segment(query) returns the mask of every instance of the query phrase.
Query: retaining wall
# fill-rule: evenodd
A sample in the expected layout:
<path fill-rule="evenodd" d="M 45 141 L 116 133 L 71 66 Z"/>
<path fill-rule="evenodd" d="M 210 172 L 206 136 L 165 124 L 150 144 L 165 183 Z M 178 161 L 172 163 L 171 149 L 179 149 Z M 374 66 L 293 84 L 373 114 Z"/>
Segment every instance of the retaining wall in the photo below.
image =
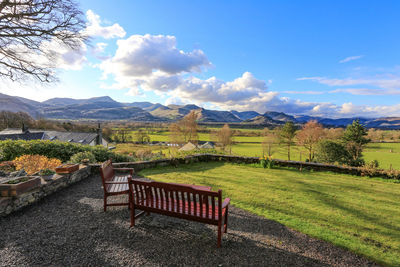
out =
<path fill-rule="evenodd" d="M 79 168 L 79 170 L 71 174 L 55 175 L 52 180 L 47 182 L 42 179 L 41 186 L 29 191 L 15 197 L 0 197 L 0 217 L 5 216 L 13 212 L 21 209 L 27 206 L 37 202 L 45 197 L 73 184 L 90 176 L 91 174 L 91 166 L 87 166 Z"/>

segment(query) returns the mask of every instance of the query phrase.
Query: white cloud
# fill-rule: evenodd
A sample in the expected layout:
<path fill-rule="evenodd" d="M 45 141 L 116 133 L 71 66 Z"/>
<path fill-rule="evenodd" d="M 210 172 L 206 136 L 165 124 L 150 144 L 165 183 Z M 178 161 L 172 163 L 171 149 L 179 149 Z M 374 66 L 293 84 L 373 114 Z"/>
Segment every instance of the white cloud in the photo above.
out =
<path fill-rule="evenodd" d="M 359 56 L 353 56 L 347 57 L 339 61 L 339 63 L 344 63 L 355 60 L 359 59 L 365 56 L 361 55 L 357 55 Z"/>
<path fill-rule="evenodd" d="M 113 74 L 118 80 L 135 80 L 151 76 L 154 71 L 159 71 L 168 75 L 178 74 L 186 72 L 200 72 L 203 67 L 207 67 L 211 65 L 204 53 L 200 50 L 194 50 L 190 52 L 185 52 L 176 48 L 176 40 L 174 36 L 154 35 L 145 34 L 147 35 L 133 35 L 126 39 L 117 41 L 118 48 L 113 58 L 103 62 L 100 67 L 106 75 Z"/>
<path fill-rule="evenodd" d="M 315 95 L 319 95 L 324 93 L 325 92 L 317 91 L 283 91 L 283 93 L 292 94 L 300 94 Z"/>
<path fill-rule="evenodd" d="M 101 26 L 100 23 L 101 23 L 100 16 L 96 14 L 91 10 L 87 10 L 86 14 L 88 21 L 87 26 L 85 32 L 87 34 L 90 36 L 97 36 L 102 37 L 106 39 L 116 38 L 118 37 L 123 38 L 126 34 L 125 30 L 117 23 L 114 24 L 110 26 Z"/>
<path fill-rule="evenodd" d="M 325 85 L 338 87 L 351 86 L 360 86 L 360 88 L 339 88 L 329 92 L 333 93 L 346 92 L 351 94 L 360 95 L 395 95 L 400 94 L 400 76 L 389 74 L 383 76 L 364 78 L 352 78 L 334 79 L 323 77 L 304 77 L 296 79 L 298 80 L 307 80 L 317 82 Z M 370 87 L 365 89 L 365 86 Z"/>

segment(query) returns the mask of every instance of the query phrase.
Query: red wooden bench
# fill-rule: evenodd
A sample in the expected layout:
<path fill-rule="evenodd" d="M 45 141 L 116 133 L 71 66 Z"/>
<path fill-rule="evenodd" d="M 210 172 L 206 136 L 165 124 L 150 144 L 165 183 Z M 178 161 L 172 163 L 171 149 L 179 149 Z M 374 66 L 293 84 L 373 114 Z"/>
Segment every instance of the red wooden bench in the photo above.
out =
<path fill-rule="evenodd" d="M 222 229 L 222 223 L 224 227 L 223 233 L 227 233 L 228 215 L 228 206 L 230 202 L 230 198 L 226 198 L 222 203 L 222 189 L 215 192 L 210 190 L 210 187 L 154 182 L 142 181 L 133 179 L 129 179 L 129 198 L 131 210 L 131 228 L 135 223 L 135 219 L 145 212 L 149 213 L 151 212 L 160 214 L 218 226 L 218 237 L 217 246 L 221 247 Z M 140 214 L 135 215 L 135 209 L 143 210 Z"/>
<path fill-rule="evenodd" d="M 101 164 L 100 171 L 104 192 L 104 211 L 106 211 L 107 206 L 114 206 L 129 205 L 129 202 L 123 203 L 112 203 L 108 204 L 106 199 L 110 196 L 120 195 L 125 194 L 129 194 L 128 178 L 132 177 L 134 169 L 128 168 L 113 168 L 111 159 Z M 120 171 L 128 172 L 128 174 L 120 175 L 116 175 L 114 171 L 122 172 Z"/>

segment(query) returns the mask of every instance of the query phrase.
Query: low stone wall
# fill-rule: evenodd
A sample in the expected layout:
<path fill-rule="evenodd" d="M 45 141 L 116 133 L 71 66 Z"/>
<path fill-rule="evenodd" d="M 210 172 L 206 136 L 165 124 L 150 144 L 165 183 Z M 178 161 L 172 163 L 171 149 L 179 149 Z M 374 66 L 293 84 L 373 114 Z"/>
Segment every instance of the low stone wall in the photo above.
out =
<path fill-rule="evenodd" d="M 259 163 L 260 159 L 257 157 L 247 157 L 227 155 L 205 154 L 200 154 L 198 155 L 193 155 L 182 158 L 164 159 L 149 161 L 118 163 L 113 163 L 114 167 L 125 168 L 133 168 L 136 173 L 143 169 L 165 166 L 177 166 L 181 164 L 185 164 L 197 162 L 211 162 L 220 161 L 241 164 L 248 164 Z M 396 173 L 384 170 L 375 170 L 372 172 L 367 172 L 364 168 L 344 166 L 333 165 L 318 163 L 314 163 L 274 159 L 274 165 L 282 167 L 293 167 L 302 170 L 326 171 L 361 176 L 368 176 L 379 177 L 387 179 L 400 179 L 400 172 Z M 98 171 L 100 165 L 96 164 L 92 165 L 93 171 Z"/>
<path fill-rule="evenodd" d="M 45 197 L 81 180 L 85 179 L 91 175 L 91 166 L 86 166 L 81 168 L 77 171 L 71 174 L 55 175 L 52 180 L 47 182 L 42 179 L 41 186 L 30 191 L 22 194 L 16 197 L 0 197 L 0 217 L 5 216 L 13 212 L 23 208 L 36 202 Z"/>

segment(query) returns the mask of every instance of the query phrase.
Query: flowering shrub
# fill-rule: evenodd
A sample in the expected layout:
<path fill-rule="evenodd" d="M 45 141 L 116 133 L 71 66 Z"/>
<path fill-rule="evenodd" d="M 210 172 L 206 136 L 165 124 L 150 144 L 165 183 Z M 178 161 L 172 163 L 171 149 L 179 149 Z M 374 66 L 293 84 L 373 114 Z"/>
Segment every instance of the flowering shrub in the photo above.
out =
<path fill-rule="evenodd" d="M 263 168 L 265 168 L 272 169 L 274 165 L 274 160 L 273 162 L 272 156 L 265 156 L 261 158 L 260 159 L 260 163 Z"/>
<path fill-rule="evenodd" d="M 40 171 L 40 170 L 47 169 L 53 170 L 58 166 L 62 164 L 60 160 L 59 159 L 51 158 L 47 158 L 46 156 L 36 155 L 22 155 L 14 160 L 13 162 L 15 165 L 16 170 L 19 170 L 24 169 L 28 175 L 31 175 Z"/>

